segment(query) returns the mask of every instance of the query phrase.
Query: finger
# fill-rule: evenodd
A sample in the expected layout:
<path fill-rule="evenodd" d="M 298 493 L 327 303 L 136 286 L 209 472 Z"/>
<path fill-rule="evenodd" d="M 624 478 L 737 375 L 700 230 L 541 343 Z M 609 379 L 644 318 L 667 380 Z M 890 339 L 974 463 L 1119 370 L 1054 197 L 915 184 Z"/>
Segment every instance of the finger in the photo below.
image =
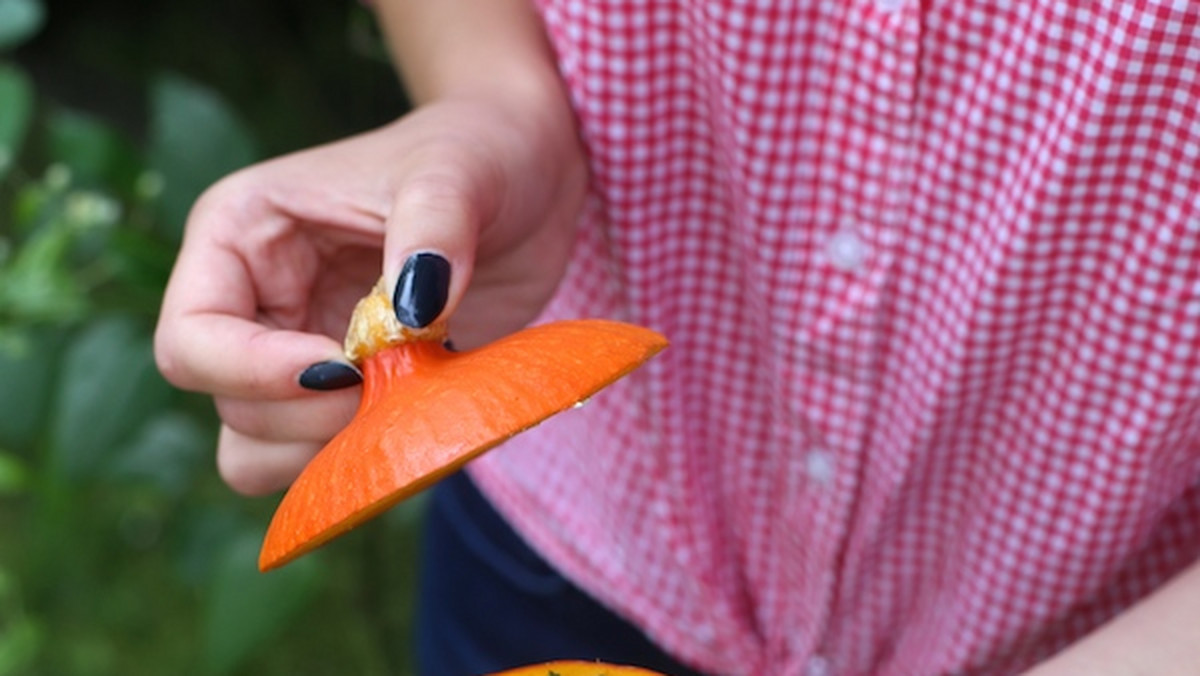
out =
<path fill-rule="evenodd" d="M 215 398 L 216 407 L 223 424 L 242 435 L 265 441 L 276 442 L 296 442 L 300 441 L 322 443 L 331 438 L 349 422 L 358 406 L 360 390 L 356 388 L 330 393 L 322 396 L 282 401 L 247 400 L 224 397 Z"/>
<path fill-rule="evenodd" d="M 297 378 L 310 363 L 344 358 L 339 344 L 330 337 L 294 331 L 273 330 L 256 322 L 263 283 L 252 275 L 246 258 L 271 246 L 255 242 L 279 237 L 277 231 L 285 227 L 280 216 L 252 199 L 219 196 L 198 203 L 189 225 L 189 232 L 166 290 L 155 340 L 155 352 L 159 367 L 168 380 L 179 387 L 228 396 L 284 398 L 300 394 Z M 248 230 L 242 238 L 229 241 L 220 219 L 233 217 L 232 208 L 243 221 L 263 224 Z M 229 205 L 243 204 L 240 210 Z"/>
<path fill-rule="evenodd" d="M 265 441 L 244 435 L 223 425 L 218 438 L 217 463 L 219 472 L 224 481 L 234 490 L 245 495 L 263 495 L 286 488 L 300 473 L 304 467 L 320 448 L 321 444 L 309 442 L 277 442 Z"/>
<path fill-rule="evenodd" d="M 393 208 L 388 218 L 384 249 L 384 283 L 391 292 L 396 313 L 401 323 L 414 328 L 423 327 L 450 315 L 468 286 L 475 258 L 475 248 L 481 223 L 492 209 L 490 199 L 468 174 L 431 173 L 410 178 L 398 188 Z"/>
<path fill-rule="evenodd" d="M 216 313 L 193 313 L 160 323 L 155 338 L 155 352 L 160 370 L 169 381 L 181 388 L 238 398 L 287 399 L 300 396 L 307 392 L 299 384 L 300 375 L 315 362 L 346 360 L 341 345 L 328 337 L 294 331 L 273 330 L 248 320 Z"/>

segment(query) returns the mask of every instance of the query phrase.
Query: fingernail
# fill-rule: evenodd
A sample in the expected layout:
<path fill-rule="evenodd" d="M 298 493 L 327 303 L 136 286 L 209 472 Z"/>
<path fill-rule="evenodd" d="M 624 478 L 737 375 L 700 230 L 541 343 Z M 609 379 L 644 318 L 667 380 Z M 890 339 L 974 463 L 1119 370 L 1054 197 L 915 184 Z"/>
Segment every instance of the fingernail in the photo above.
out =
<path fill-rule="evenodd" d="M 340 389 L 357 385 L 362 382 L 362 375 L 358 370 L 347 364 L 335 361 L 323 361 L 310 366 L 299 376 L 299 384 L 306 389 L 324 391 Z"/>
<path fill-rule="evenodd" d="M 394 309 L 398 319 L 402 324 L 414 328 L 423 328 L 433 322 L 442 313 L 448 298 L 450 275 L 450 264 L 445 258 L 435 253 L 425 252 L 412 255 L 405 262 L 400 273 L 393 299 Z"/>

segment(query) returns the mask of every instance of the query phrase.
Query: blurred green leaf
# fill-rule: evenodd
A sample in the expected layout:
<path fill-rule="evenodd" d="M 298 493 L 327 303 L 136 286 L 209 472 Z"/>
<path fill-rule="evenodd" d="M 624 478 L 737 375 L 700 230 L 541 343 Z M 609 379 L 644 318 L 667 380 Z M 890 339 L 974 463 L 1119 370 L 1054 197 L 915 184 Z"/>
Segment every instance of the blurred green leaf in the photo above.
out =
<path fill-rule="evenodd" d="M 165 411 L 148 420 L 136 433 L 131 442 L 121 447 L 108 468 L 108 475 L 114 478 L 149 481 L 165 494 L 180 495 L 200 468 L 209 469 L 209 464 L 204 461 L 215 444 L 214 435 L 209 429 L 202 427 L 196 419 L 179 411 Z"/>
<path fill-rule="evenodd" d="M 194 501 L 181 505 L 176 524 L 171 533 L 174 537 L 174 562 L 179 576 L 189 584 L 198 586 L 207 584 L 214 578 L 218 560 L 222 558 L 222 548 L 227 545 L 231 533 L 247 530 L 256 524 L 261 526 L 261 522 L 251 520 L 231 502 L 210 501 L 203 504 Z"/>
<path fill-rule="evenodd" d="M 149 155 L 151 167 L 160 173 L 164 181 L 160 204 L 170 237 L 175 241 L 181 239 L 183 226 L 192 204 L 202 191 L 225 175 L 254 161 L 258 155 L 252 135 L 235 113 L 215 91 L 175 75 L 164 75 L 153 83 L 151 90 L 151 125 Z"/>
<path fill-rule="evenodd" d="M 19 186 L 15 196 L 12 211 L 14 231 L 28 231 L 32 229 L 39 220 L 50 200 L 50 192 L 42 185 L 38 183 L 28 183 Z"/>
<path fill-rule="evenodd" d="M 0 64 L 0 107 L 0 179 L 4 176 L 15 161 L 27 133 L 33 113 L 34 97 L 32 86 L 27 76 L 21 71 L 11 66 Z M 0 0 L 1 7 L 5 0 Z M 0 17 L 1 25 L 4 17 Z"/>
<path fill-rule="evenodd" d="M 69 347 L 62 368 L 52 429 L 52 447 L 55 470 L 68 480 L 97 476 L 98 471 L 113 460 L 121 442 L 129 438 L 143 421 L 154 416 L 166 406 L 170 388 L 158 374 L 152 356 L 150 335 L 135 322 L 126 318 L 95 320 Z"/>
<path fill-rule="evenodd" d="M 13 358 L 22 357 L 31 351 L 31 347 L 27 327 L 14 325 L 10 323 L 0 323 L 0 355 L 7 358 Z M 2 428 L 2 419 L 0 419 L 0 428 Z M 0 388 L 0 394 L 2 394 L 2 388 Z"/>
<path fill-rule="evenodd" d="M 50 160 L 66 165 L 82 182 L 104 186 L 123 194 L 132 194 L 134 185 L 141 168 L 141 160 L 134 146 L 111 126 L 87 114 L 67 109 L 56 109 L 47 118 L 47 143 Z"/>
<path fill-rule="evenodd" d="M 0 631 L 0 676 L 17 676 L 32 673 L 30 669 L 44 641 L 44 633 L 40 625 L 29 617 L 21 617 L 7 623 Z"/>
<path fill-rule="evenodd" d="M 29 481 L 29 473 L 24 463 L 13 454 L 0 450 L 0 496 L 21 494 L 26 488 Z"/>
<path fill-rule="evenodd" d="M 0 417 L 0 444 L 19 451 L 30 447 L 45 423 L 60 345 L 62 341 L 61 332 L 45 329 L 29 332 L 26 351 L 10 352 L 0 349 L 0 411 L 4 412 Z"/>
<path fill-rule="evenodd" d="M 257 560 L 262 535 L 254 532 L 244 532 L 231 542 L 219 564 L 208 598 L 205 620 L 205 643 L 206 671 L 210 674 L 225 674 L 235 669 L 258 648 L 263 647 L 296 616 L 318 591 L 323 574 L 317 559 L 309 557 L 298 560 L 281 569 L 266 574 L 258 573 Z"/>
<path fill-rule="evenodd" d="M 64 227 L 44 227 L 20 248 L 10 263 L 0 269 L 0 317 L 7 317 L 26 322 L 65 322 L 80 317 L 88 305 L 85 292 L 70 273 L 65 261 L 75 234 Z"/>
<path fill-rule="evenodd" d="M 119 284 L 120 296 L 113 299 L 132 309 L 140 309 L 152 314 L 156 313 L 177 252 L 176 248 L 145 232 L 129 229 L 116 229 L 107 240 L 105 254 L 109 268 Z"/>
<path fill-rule="evenodd" d="M 32 37 L 43 26 L 45 19 L 45 12 L 42 3 L 38 0 L 0 0 L 0 51 L 12 49 Z"/>

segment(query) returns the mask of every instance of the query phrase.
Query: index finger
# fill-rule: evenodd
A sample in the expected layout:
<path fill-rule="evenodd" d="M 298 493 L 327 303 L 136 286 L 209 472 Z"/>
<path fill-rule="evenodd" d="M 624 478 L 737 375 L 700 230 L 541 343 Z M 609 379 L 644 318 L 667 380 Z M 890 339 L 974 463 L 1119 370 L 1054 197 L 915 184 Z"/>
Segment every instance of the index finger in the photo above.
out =
<path fill-rule="evenodd" d="M 269 327 L 257 322 L 260 283 L 256 281 L 244 256 L 245 247 L 224 243 L 211 232 L 199 227 L 182 249 L 166 291 L 155 338 L 155 352 L 160 370 L 169 381 L 181 388 L 240 398 L 289 398 L 311 393 L 298 386 L 298 376 L 307 366 L 320 361 L 345 359 L 340 343 L 327 336 Z"/>

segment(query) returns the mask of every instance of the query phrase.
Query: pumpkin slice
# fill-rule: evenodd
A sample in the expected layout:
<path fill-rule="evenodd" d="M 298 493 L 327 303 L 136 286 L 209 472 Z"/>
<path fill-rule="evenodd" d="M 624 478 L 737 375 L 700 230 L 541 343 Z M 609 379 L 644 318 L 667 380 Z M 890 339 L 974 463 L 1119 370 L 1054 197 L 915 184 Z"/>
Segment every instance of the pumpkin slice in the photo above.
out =
<path fill-rule="evenodd" d="M 269 527 L 260 553 L 259 568 L 264 571 L 279 567 L 338 536 L 422 490 L 497 444 L 580 402 L 636 368 L 666 346 L 666 338 L 648 329 L 609 320 L 569 320 L 529 328 L 476 350 L 455 353 L 444 348 L 445 327 L 412 330 L 397 323 L 386 293 L 380 285 L 356 307 L 346 339 L 346 353 L 363 371 L 363 393 L 356 415 L 308 464 L 281 501 Z"/>
<path fill-rule="evenodd" d="M 490 676 L 666 676 L 657 672 L 635 667 L 610 664 L 599 662 L 573 661 L 556 661 L 522 667 L 494 674 Z"/>

